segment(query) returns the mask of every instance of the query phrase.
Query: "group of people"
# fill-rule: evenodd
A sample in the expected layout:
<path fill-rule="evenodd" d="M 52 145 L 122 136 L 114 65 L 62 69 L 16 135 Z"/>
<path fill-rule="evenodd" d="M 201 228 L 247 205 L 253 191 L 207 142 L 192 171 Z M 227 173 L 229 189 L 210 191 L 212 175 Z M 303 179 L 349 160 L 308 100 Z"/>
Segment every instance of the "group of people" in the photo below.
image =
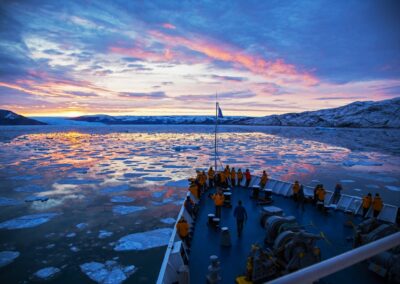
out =
<path fill-rule="evenodd" d="M 368 212 L 372 205 L 373 212 L 373 216 L 374 218 L 378 217 L 378 216 L 381 211 L 383 207 L 383 203 L 382 199 L 379 194 L 380 193 L 376 193 L 374 198 L 372 200 L 372 195 L 373 194 L 369 193 L 367 195 L 363 197 L 362 203 L 363 213 L 362 211 L 362 216 L 365 218 Z"/>
<path fill-rule="evenodd" d="M 241 169 L 239 169 L 236 171 L 234 167 L 230 168 L 228 164 L 224 170 L 219 172 L 216 174 L 213 168 L 214 167 L 210 167 L 208 171 L 208 183 L 210 187 L 214 187 L 216 185 L 221 187 L 226 188 L 230 185 L 229 184 L 233 187 L 242 184 L 244 177 L 246 181 L 246 186 L 248 187 L 250 183 L 252 177 L 250 173 L 249 169 L 248 169 L 243 173 Z"/>

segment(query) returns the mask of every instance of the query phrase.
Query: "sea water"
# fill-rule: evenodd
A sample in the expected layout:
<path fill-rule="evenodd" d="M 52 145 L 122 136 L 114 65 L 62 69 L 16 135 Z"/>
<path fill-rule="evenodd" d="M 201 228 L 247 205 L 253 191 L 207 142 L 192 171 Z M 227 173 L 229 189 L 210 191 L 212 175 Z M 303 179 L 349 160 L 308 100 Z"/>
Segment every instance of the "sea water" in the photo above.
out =
<path fill-rule="evenodd" d="M 36 126 L 0 127 L 0 283 L 17 283 L 45 280 L 56 283 L 115 283 L 155 283 L 173 224 L 187 190 L 187 177 L 194 176 L 196 170 L 205 170 L 214 163 L 214 126 L 181 125 L 167 126 L 148 125 L 144 126 Z M 226 164 L 236 168 L 247 169 L 258 175 L 265 169 L 272 178 L 290 181 L 298 180 L 303 184 L 313 186 L 321 182 L 326 189 L 333 190 L 336 183 L 341 183 L 345 194 L 361 196 L 369 192 L 373 194 L 379 192 L 385 202 L 400 206 L 400 130 L 392 130 L 230 126 L 219 127 L 218 141 L 219 167 Z"/>

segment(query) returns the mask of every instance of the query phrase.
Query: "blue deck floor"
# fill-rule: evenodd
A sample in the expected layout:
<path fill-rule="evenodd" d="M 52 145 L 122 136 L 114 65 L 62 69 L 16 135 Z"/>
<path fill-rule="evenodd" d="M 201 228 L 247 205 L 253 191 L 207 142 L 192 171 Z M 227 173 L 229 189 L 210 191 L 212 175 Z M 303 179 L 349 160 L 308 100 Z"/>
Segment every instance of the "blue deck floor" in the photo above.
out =
<path fill-rule="evenodd" d="M 216 255 L 220 258 L 222 283 L 235 283 L 235 277 L 245 274 L 246 260 L 253 243 L 264 244 L 265 231 L 260 225 L 260 218 L 261 206 L 256 205 L 255 201 L 249 198 L 250 190 L 243 188 L 234 188 L 232 196 L 232 208 L 222 208 L 221 226 L 227 226 L 231 232 L 232 246 L 228 248 L 220 246 L 220 232 L 213 229 L 207 225 L 207 215 L 214 212 L 214 202 L 206 195 L 215 191 L 211 190 L 203 196 L 200 202 L 200 210 L 195 226 L 195 230 L 191 246 L 190 263 L 190 276 L 192 284 L 205 283 L 210 255 Z M 305 204 L 305 210 L 298 209 L 294 201 L 285 197 L 273 195 L 273 205 L 282 208 L 286 216 L 292 215 L 296 217 L 298 223 L 304 225 L 313 223 L 314 226 L 306 229 L 314 233 L 324 232 L 331 244 L 321 240 L 317 242 L 321 250 L 323 260 L 337 255 L 352 248 L 352 242 L 345 239 L 353 235 L 353 229 L 343 225 L 350 217 L 342 212 L 337 211 L 324 215 L 311 204 Z M 361 263 L 326 278 L 319 282 L 324 283 L 351 283 L 355 281 L 359 283 L 383 283 L 382 278 L 367 270 L 367 264 Z M 234 208 L 238 200 L 242 200 L 243 204 L 247 211 L 249 216 L 248 222 L 245 224 L 242 237 L 238 238 L 236 232 L 236 225 L 233 213 Z M 353 223 L 358 224 L 362 219 L 354 218 Z"/>

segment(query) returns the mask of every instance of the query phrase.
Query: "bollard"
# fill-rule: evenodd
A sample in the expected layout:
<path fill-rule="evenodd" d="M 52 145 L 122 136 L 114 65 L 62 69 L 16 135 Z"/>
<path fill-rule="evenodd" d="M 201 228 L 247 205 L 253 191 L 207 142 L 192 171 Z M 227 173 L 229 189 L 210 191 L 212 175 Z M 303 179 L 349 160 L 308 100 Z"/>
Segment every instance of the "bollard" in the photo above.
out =
<path fill-rule="evenodd" d="M 220 223 L 220 218 L 215 217 L 211 220 L 214 220 L 212 222 L 215 228 L 218 228 Z"/>
<path fill-rule="evenodd" d="M 215 255 L 211 255 L 210 258 L 210 264 L 208 267 L 208 274 L 206 278 L 207 279 L 207 283 L 211 284 L 215 284 L 219 282 L 221 279 L 219 272 L 221 268 L 220 267 L 220 263 L 217 256 Z"/>
<path fill-rule="evenodd" d="M 230 233 L 228 227 L 222 227 L 221 230 L 221 243 L 220 241 L 221 246 L 226 247 L 230 247 L 231 245 L 231 240 Z"/>
<path fill-rule="evenodd" d="M 228 207 L 229 207 L 233 206 L 231 204 L 231 197 L 232 193 L 230 192 L 224 192 L 224 205 Z"/>

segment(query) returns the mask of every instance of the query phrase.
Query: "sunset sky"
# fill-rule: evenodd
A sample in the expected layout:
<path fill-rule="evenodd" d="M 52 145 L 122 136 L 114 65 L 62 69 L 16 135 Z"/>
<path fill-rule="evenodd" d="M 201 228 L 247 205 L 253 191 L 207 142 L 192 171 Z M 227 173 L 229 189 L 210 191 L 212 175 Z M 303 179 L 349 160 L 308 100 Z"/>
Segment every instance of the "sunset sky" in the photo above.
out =
<path fill-rule="evenodd" d="M 91 1 L 0 1 L 0 108 L 7 109 L 29 116 L 72 116 L 102 113 L 116 115 L 212 115 L 216 91 L 225 115 L 242 115 L 259 116 L 340 106 L 354 101 L 379 100 L 400 96 L 400 1 L 391 0 L 325 1 Z"/>

